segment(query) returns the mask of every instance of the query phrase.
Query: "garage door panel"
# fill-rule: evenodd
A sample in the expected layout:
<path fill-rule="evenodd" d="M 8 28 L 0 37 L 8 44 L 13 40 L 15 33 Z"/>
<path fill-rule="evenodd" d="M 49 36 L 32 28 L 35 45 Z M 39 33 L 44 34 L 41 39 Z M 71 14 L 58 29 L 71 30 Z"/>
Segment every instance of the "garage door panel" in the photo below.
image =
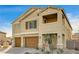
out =
<path fill-rule="evenodd" d="M 32 48 L 37 48 L 38 46 L 38 37 L 25 37 L 25 47 Z"/>
<path fill-rule="evenodd" d="M 21 47 L 21 38 L 20 37 L 16 37 L 15 40 L 15 47 Z"/>

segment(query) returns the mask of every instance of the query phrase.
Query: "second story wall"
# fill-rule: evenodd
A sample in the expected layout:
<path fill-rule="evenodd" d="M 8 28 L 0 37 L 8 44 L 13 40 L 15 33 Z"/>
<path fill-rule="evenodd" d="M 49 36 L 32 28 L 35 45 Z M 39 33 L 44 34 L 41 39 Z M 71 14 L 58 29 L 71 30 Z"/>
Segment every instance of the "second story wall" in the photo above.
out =
<path fill-rule="evenodd" d="M 13 23 L 12 27 L 13 25 L 13 33 L 55 33 L 60 32 L 64 34 L 68 34 L 65 36 L 70 37 L 71 37 L 70 34 L 71 36 L 71 32 L 72 30 L 69 25 L 67 20 L 65 19 L 67 18 L 63 18 L 63 14 L 61 10 L 62 9 L 55 9 L 51 8 L 43 9 L 43 10 L 38 8 L 36 9 L 31 10 L 34 12 L 32 12 L 27 16 L 24 17 L 23 15 L 24 18 L 22 19 L 19 20 L 21 21 L 18 20 L 14 23 Z M 36 28 L 32 28 L 35 27 L 34 24 L 35 25 L 36 23 Z"/>
<path fill-rule="evenodd" d="M 37 10 L 27 17 L 23 21 L 21 21 L 21 32 L 37 32 L 38 31 L 38 25 L 39 25 L 38 22 L 39 19 L 38 19 L 38 15 L 37 15 L 38 14 L 39 10 Z M 36 26 L 36 28 L 30 28 L 33 27 L 33 25 Z M 27 23 L 27 24 L 26 24 Z M 31 23 L 31 24 L 30 23 Z M 28 26 L 28 27 L 27 26 Z M 27 27 L 27 28 L 26 27 Z"/>
<path fill-rule="evenodd" d="M 61 29 L 62 25 L 62 15 L 60 11 L 61 10 L 49 8 L 43 12 L 39 15 L 39 31 L 42 33 L 50 33 L 55 32 L 53 33 L 62 32 L 62 27 Z M 49 23 L 44 23 L 43 19 L 44 21 L 44 18 L 42 17 L 46 15 L 48 15 L 48 18 L 50 19 L 49 17 L 53 17 L 51 19 L 53 20 L 57 19 L 57 20 L 52 22 L 52 21 Z M 54 14 L 56 14 L 56 18 L 53 18 Z M 52 16 L 49 16 L 50 15 Z"/>
<path fill-rule="evenodd" d="M 29 32 L 38 32 L 38 26 L 39 26 L 39 23 L 38 22 L 40 20 L 38 19 L 38 13 L 39 13 L 39 11 L 41 11 L 40 9 L 37 9 L 31 13 L 30 15 L 27 16 L 20 21 L 18 21 L 16 22 L 12 25 L 13 26 L 13 33 L 29 33 Z M 36 23 L 34 25 L 36 24 L 36 28 L 30 28 L 34 26 L 32 25 L 33 23 Z M 28 23 L 27 25 L 26 23 Z M 26 28 L 28 26 L 28 28 Z M 31 25 L 30 25 L 31 24 Z"/>
<path fill-rule="evenodd" d="M 65 17 L 62 19 L 62 21 L 64 28 L 65 32 L 67 35 L 66 36 L 71 39 L 72 29 Z"/>

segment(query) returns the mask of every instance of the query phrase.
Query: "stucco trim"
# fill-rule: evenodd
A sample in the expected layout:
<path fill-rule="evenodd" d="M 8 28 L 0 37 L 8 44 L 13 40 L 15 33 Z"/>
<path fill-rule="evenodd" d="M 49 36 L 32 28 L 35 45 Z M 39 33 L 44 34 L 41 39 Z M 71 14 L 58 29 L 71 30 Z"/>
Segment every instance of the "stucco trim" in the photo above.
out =
<path fill-rule="evenodd" d="M 48 7 L 46 8 L 39 13 L 40 14 L 44 12 L 45 11 L 50 8 L 51 9 L 59 10 L 59 8 L 56 8 Z"/>
<path fill-rule="evenodd" d="M 26 32 L 22 33 L 16 33 L 13 35 L 17 35 L 28 34 L 38 34 L 40 32 L 30 32 L 24 33 Z"/>

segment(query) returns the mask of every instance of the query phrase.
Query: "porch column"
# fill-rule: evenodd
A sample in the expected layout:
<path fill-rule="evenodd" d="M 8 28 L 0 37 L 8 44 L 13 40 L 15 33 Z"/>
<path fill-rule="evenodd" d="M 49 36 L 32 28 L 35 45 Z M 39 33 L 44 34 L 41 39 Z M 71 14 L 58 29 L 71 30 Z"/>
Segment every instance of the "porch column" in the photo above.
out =
<path fill-rule="evenodd" d="M 57 48 L 59 49 L 63 49 L 63 44 L 62 33 L 58 33 L 57 36 Z"/>
<path fill-rule="evenodd" d="M 15 47 L 15 38 L 13 36 L 12 47 Z"/>
<path fill-rule="evenodd" d="M 23 40 L 24 40 L 22 35 L 21 37 L 21 47 L 24 47 L 24 43 Z"/>
<path fill-rule="evenodd" d="M 66 48 L 66 38 L 64 38 L 64 48 Z"/>
<path fill-rule="evenodd" d="M 42 49 L 40 48 L 42 48 L 42 43 L 43 45 L 42 40 L 42 34 L 39 34 L 38 46 L 38 48 Z"/>

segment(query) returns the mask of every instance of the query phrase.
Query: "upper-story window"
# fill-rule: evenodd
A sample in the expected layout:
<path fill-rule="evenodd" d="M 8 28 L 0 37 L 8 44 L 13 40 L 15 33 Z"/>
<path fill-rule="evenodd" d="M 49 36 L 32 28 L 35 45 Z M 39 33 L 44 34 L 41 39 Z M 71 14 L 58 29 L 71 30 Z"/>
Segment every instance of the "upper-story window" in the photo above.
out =
<path fill-rule="evenodd" d="M 37 28 L 37 21 L 35 20 L 31 21 L 26 22 L 26 29 L 32 29 Z"/>
<path fill-rule="evenodd" d="M 57 20 L 57 13 L 53 14 L 45 15 L 43 17 L 43 22 L 46 23 L 56 22 Z"/>

